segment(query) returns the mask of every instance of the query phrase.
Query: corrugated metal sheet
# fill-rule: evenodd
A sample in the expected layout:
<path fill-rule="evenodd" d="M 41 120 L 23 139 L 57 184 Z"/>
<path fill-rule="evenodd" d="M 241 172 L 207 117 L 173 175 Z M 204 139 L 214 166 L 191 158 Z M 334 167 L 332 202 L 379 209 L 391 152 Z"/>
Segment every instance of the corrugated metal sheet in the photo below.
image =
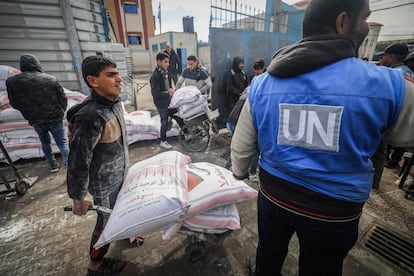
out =
<path fill-rule="evenodd" d="M 0 63 L 18 68 L 20 54 L 29 53 L 36 55 L 40 60 L 45 72 L 55 76 L 66 88 L 80 92 L 80 85 L 74 67 L 68 35 L 63 20 L 61 5 L 58 0 L 16 0 L 6 2 L 0 1 L 0 17 L 8 20 L 0 20 Z M 101 13 L 99 3 L 81 0 L 70 0 L 71 7 L 82 54 L 82 57 L 96 54 L 96 51 L 102 51 L 106 55 L 111 56 L 117 64 L 122 76 L 127 76 L 127 72 L 124 48 L 122 44 L 106 43 Z"/>

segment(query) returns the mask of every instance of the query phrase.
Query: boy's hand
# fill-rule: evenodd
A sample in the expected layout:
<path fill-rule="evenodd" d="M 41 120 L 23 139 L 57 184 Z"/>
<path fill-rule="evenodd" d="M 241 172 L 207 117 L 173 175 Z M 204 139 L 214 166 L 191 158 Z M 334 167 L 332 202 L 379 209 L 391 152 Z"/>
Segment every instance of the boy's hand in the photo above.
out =
<path fill-rule="evenodd" d="M 73 199 L 73 214 L 81 216 L 86 214 L 88 211 L 89 206 L 93 205 L 92 204 L 92 202 L 82 199 L 81 200 L 77 200 Z"/>

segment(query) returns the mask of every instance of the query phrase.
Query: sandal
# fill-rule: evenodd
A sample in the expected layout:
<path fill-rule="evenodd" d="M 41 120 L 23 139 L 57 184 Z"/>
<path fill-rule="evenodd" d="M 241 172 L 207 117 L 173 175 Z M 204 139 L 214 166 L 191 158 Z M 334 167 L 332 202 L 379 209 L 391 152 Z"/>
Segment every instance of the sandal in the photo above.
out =
<path fill-rule="evenodd" d="M 144 238 L 142 237 L 137 237 L 135 238 L 133 239 L 135 240 L 130 241 L 129 246 L 132 247 L 139 247 L 143 246 L 144 242 Z"/>
<path fill-rule="evenodd" d="M 121 260 L 109 258 L 103 258 L 99 267 L 98 270 L 92 270 L 88 268 L 88 274 L 89 276 L 108 275 L 117 273 L 121 271 L 126 266 L 127 262 Z"/>

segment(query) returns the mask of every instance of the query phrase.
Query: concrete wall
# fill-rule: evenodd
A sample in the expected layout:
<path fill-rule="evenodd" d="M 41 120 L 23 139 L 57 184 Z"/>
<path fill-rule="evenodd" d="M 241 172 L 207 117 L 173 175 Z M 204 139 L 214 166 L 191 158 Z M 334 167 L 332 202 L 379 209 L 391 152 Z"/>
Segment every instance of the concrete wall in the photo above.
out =
<path fill-rule="evenodd" d="M 212 105 L 213 109 L 218 108 L 221 116 L 218 120 L 219 127 L 223 127 L 229 112 L 227 104 L 227 96 L 222 89 L 224 82 L 224 74 L 231 69 L 233 58 L 240 55 L 244 60 L 246 73 L 249 76 L 253 74 L 253 70 L 252 66 L 255 59 L 259 57 L 264 59 L 266 66 L 270 63 L 273 54 L 280 48 L 298 41 L 301 37 L 296 33 L 282 33 L 260 32 L 245 30 L 210 28 L 211 60 L 211 74 L 214 80 L 212 91 Z"/>
<path fill-rule="evenodd" d="M 132 56 L 133 64 L 133 73 L 147 73 L 152 71 L 153 69 L 153 62 L 151 59 L 152 57 L 150 51 L 146 50 L 135 50 L 131 49 L 130 51 Z"/>
<path fill-rule="evenodd" d="M 198 44 L 198 57 L 202 66 L 206 67 L 207 68 L 210 73 L 211 71 L 211 59 L 210 48 L 211 48 L 209 43 Z"/>
<path fill-rule="evenodd" d="M 0 63 L 19 68 L 19 58 L 22 53 L 30 53 L 35 55 L 39 58 L 45 72 L 55 76 L 64 87 L 76 91 L 82 91 L 83 80 L 78 78 L 76 71 L 80 65 L 75 59 L 74 51 L 69 40 L 69 34 L 77 38 L 76 44 L 80 46 L 80 59 L 93 54 L 99 50 L 114 58 L 118 65 L 122 76 L 126 76 L 126 65 L 123 45 L 105 42 L 104 32 L 99 4 L 94 2 L 77 0 L 69 0 L 74 24 L 75 32 L 67 32 L 60 1 L 56 0 L 16 0 L 8 2 L 0 1 L 0 48 Z"/>

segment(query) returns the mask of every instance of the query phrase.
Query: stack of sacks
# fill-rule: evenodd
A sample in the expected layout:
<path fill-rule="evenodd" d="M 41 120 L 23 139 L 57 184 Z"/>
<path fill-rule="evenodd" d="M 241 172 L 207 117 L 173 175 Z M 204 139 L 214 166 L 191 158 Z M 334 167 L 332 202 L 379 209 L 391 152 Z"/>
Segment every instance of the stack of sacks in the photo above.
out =
<path fill-rule="evenodd" d="M 223 233 L 227 231 L 240 229 L 240 218 L 235 203 L 256 198 L 258 192 L 241 181 L 234 179 L 231 172 L 223 168 L 210 163 L 190 163 L 190 158 L 176 151 L 169 151 L 157 155 L 151 158 L 134 164 L 129 170 L 125 181 L 121 189 L 110 217 L 98 241 L 94 246 L 98 248 L 113 241 L 145 235 L 160 230 L 164 239 L 169 239 L 181 228 L 191 232 L 208 233 Z"/>
<path fill-rule="evenodd" d="M 182 220 L 187 212 L 189 206 L 187 186 L 187 174 L 186 165 L 191 162 L 191 158 L 176 151 L 168 151 L 136 163 L 130 167 L 113 209 L 106 225 L 100 237 L 94 247 L 98 248 L 113 241 L 118 240 L 145 235 L 162 228 L 176 221 Z"/>
<path fill-rule="evenodd" d="M 128 144 L 132 144 L 138 141 L 145 140 L 150 140 L 159 138 L 159 123 L 157 123 L 157 118 L 151 117 L 151 111 L 132 111 L 134 112 L 124 114 L 125 117 L 126 127 L 128 138 Z"/>
<path fill-rule="evenodd" d="M 229 230 L 236 230 L 240 228 L 240 221 L 238 213 L 234 203 L 257 198 L 257 191 L 252 188 L 243 182 L 234 178 L 231 171 L 217 165 L 205 162 L 190 163 L 187 168 L 188 174 L 188 186 L 190 207 L 184 220 L 174 224 L 172 224 L 161 232 L 163 239 L 168 240 L 182 227 L 196 232 L 211 233 L 223 233 Z"/>
<path fill-rule="evenodd" d="M 197 87 L 193 86 L 186 86 L 176 90 L 171 98 L 170 107 L 178 109 L 177 115 L 182 118 L 186 119 L 197 114 L 209 114 L 209 109 L 206 95 L 201 95 L 200 91 Z"/>
<path fill-rule="evenodd" d="M 41 148 L 41 144 L 37 134 L 34 130 L 22 116 L 20 111 L 13 109 L 9 104 L 7 94 L 2 98 L 3 108 L 0 112 L 0 138 L 8 153 L 13 162 L 19 159 L 39 158 L 44 156 L 43 152 Z M 74 105 L 83 101 L 87 97 L 79 92 L 74 92 L 67 89 L 64 89 L 66 95 L 68 99 L 68 109 Z M 53 139 L 52 138 L 52 149 L 54 153 L 60 152 Z M 66 128 L 68 122 L 64 118 L 63 122 Z M 3 154 L 0 154 L 0 160 L 4 160 Z"/>

